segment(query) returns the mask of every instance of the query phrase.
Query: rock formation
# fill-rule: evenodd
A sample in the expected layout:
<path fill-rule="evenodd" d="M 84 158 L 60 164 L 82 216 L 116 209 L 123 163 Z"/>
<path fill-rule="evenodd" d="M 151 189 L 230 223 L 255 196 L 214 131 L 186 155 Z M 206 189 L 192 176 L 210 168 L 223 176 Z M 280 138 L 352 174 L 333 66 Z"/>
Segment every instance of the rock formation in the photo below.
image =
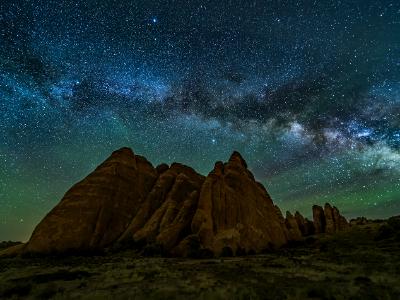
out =
<path fill-rule="evenodd" d="M 214 168 L 204 181 L 200 194 L 198 206 L 192 222 L 192 232 L 199 235 L 201 245 L 219 255 L 223 248 L 228 247 L 235 253 L 240 248 L 249 251 L 259 252 L 271 246 L 278 247 L 287 243 L 287 239 L 284 226 L 280 221 L 279 217 L 272 201 L 264 187 L 255 181 L 254 177 L 248 169 L 246 163 L 239 153 L 234 152 L 227 163 L 217 162 Z"/>
<path fill-rule="evenodd" d="M 371 222 L 370 220 L 369 220 L 365 217 L 358 217 L 354 219 L 351 219 L 349 223 L 350 223 L 351 226 L 360 225 L 365 225 Z"/>
<path fill-rule="evenodd" d="M 326 203 L 324 207 L 325 223 L 325 232 L 328 233 L 332 234 L 332 233 L 336 232 L 336 222 L 333 209 L 329 203 Z"/>
<path fill-rule="evenodd" d="M 313 220 L 315 231 L 316 234 L 323 233 L 325 232 L 326 222 L 324 211 L 322 207 L 317 205 L 314 205 L 312 208 L 313 216 Z"/>
<path fill-rule="evenodd" d="M 132 241 L 141 244 L 147 244 L 152 243 L 161 246 L 163 250 L 169 251 L 178 244 L 180 238 L 186 233 L 190 233 L 190 227 L 196 209 L 201 187 L 205 177 L 200 175 L 190 168 L 180 164 L 174 163 L 170 168 L 162 173 L 157 180 L 151 191 L 123 235 L 119 239 L 120 242 Z"/>
<path fill-rule="evenodd" d="M 337 225 L 336 226 L 336 232 L 343 231 L 349 228 L 350 226 L 350 225 L 346 218 L 340 214 L 339 210 L 335 207 L 333 207 L 334 211 L 335 221 Z"/>
<path fill-rule="evenodd" d="M 302 239 L 303 235 L 302 231 L 301 231 L 298 223 L 296 219 L 288 210 L 286 213 L 286 216 L 285 223 L 289 233 L 289 240 L 296 241 L 298 241 Z"/>
<path fill-rule="evenodd" d="M 143 157 L 136 155 L 128 148 L 123 148 L 115 152 L 90 174 L 66 193 L 60 203 L 45 216 L 35 229 L 28 243 L 11 250 L 6 253 L 36 253 L 40 254 L 77 253 L 101 251 L 109 247 L 119 246 L 140 248 L 149 254 L 162 253 L 167 255 L 208 257 L 215 255 L 241 255 L 247 253 L 258 253 L 267 249 L 278 248 L 293 240 L 301 240 L 303 236 L 324 232 L 333 233 L 345 229 L 348 225 L 337 209 L 327 204 L 323 210 L 320 206 L 313 206 L 313 223 L 297 212 L 294 216 L 289 212 L 283 217 L 279 207 L 275 206 L 263 185 L 255 180 L 245 161 L 238 152 L 234 152 L 227 163 L 217 162 L 213 170 L 205 177 L 197 173 L 190 167 L 176 163 L 169 166 L 163 163 L 155 168 Z"/>
<path fill-rule="evenodd" d="M 306 218 L 305 218 L 297 211 L 296 210 L 295 217 L 296 221 L 300 230 L 302 234 L 302 236 L 308 236 L 314 234 L 315 230 L 314 225 L 314 223 Z"/>
<path fill-rule="evenodd" d="M 346 230 L 349 226 L 349 224 L 345 218 L 341 215 L 339 211 L 336 207 L 332 207 L 329 203 L 326 203 L 323 209 L 321 206 L 315 205 L 313 207 L 313 217 L 314 223 L 315 233 L 325 233 L 332 234 L 341 231 Z"/>
<path fill-rule="evenodd" d="M 61 201 L 39 224 L 35 229 L 24 251 L 38 253 L 55 253 L 97 251 L 106 247 L 113 243 L 125 230 L 146 198 L 157 178 L 157 171 L 146 159 L 133 153 L 131 149 L 123 148 L 114 153 L 82 181 L 76 184 L 66 193 Z"/>

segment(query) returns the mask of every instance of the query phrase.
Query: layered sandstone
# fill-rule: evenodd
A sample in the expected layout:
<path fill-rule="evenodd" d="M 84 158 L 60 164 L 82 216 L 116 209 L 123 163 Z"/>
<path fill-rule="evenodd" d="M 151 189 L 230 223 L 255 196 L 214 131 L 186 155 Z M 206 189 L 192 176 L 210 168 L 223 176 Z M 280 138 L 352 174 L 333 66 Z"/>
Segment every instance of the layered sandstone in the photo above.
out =
<path fill-rule="evenodd" d="M 311 235 L 315 233 L 315 230 L 314 223 L 306 218 L 305 218 L 297 211 L 296 210 L 295 217 L 296 221 L 303 236 L 307 236 Z"/>
<path fill-rule="evenodd" d="M 297 241 L 301 240 L 303 236 L 304 236 L 296 219 L 288 210 L 286 213 L 285 225 L 288 230 L 289 234 L 289 240 L 296 241 Z"/>
<path fill-rule="evenodd" d="M 227 163 L 217 162 L 213 170 L 207 177 L 202 186 L 197 209 L 192 222 L 191 231 L 198 235 L 201 243 L 204 247 L 218 254 L 225 248 L 229 247 L 235 254 L 240 248 L 247 252 L 251 251 L 259 252 L 269 247 L 279 247 L 288 242 L 285 230 L 272 201 L 264 187 L 255 181 L 254 177 L 248 169 L 246 163 L 239 153 L 234 152 Z"/>
<path fill-rule="evenodd" d="M 238 152 L 234 152 L 226 163 L 218 162 L 206 178 L 189 167 L 175 162 L 170 166 L 163 164 L 155 167 L 143 157 L 136 155 L 128 147 L 116 151 L 89 175 L 70 189 L 57 206 L 48 213 L 35 229 L 28 243 L 13 250 L 9 253 L 37 253 L 41 254 L 78 253 L 98 251 L 119 245 L 144 249 L 152 253 L 157 249 L 163 254 L 181 256 L 241 255 L 247 253 L 258 253 L 267 249 L 276 249 L 292 241 L 297 241 L 308 235 L 322 233 L 334 233 L 346 229 L 349 224 L 336 208 L 329 205 L 313 207 L 313 222 L 306 219 L 298 212 L 293 216 L 289 211 L 284 218 L 279 208 L 273 202 L 263 185 L 256 181 L 252 173 L 248 170 L 246 162 Z"/>
<path fill-rule="evenodd" d="M 46 216 L 36 227 L 25 249 L 26 252 L 49 253 L 56 253 L 94 251 L 102 249 L 113 243 L 125 230 L 146 198 L 158 176 L 154 167 L 143 157 L 134 154 L 131 149 L 123 148 L 115 152 L 89 175 L 80 182 L 74 185 L 64 196 L 60 203 L 53 209 Z"/>
<path fill-rule="evenodd" d="M 313 217 L 314 223 L 315 233 L 325 233 L 332 234 L 341 231 L 346 230 L 349 226 L 348 221 L 341 215 L 339 211 L 335 206 L 333 207 L 328 203 L 326 203 L 323 209 L 321 206 L 315 205 L 313 207 Z"/>

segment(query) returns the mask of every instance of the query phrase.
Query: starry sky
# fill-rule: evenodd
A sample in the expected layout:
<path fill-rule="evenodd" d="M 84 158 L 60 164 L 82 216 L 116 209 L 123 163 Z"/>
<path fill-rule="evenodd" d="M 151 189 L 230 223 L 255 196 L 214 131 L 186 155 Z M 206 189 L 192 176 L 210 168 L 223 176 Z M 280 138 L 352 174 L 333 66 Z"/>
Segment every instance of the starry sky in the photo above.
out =
<path fill-rule="evenodd" d="M 257 179 L 266 186 L 274 201 L 284 210 L 297 210 L 310 217 L 312 204 L 334 203 L 349 218 L 362 215 L 375 219 L 400 214 L 400 3 L 395 0 L 341 0 L 235 1 L 231 0 L 203 1 L 42 0 L 1 0 L 0 8 L 0 240 L 27 240 L 34 227 L 59 200 L 70 186 L 88 174 L 114 150 L 127 145 L 154 163 L 178 161 L 189 165 L 206 176 L 217 160 L 227 160 L 234 149 L 240 151 Z"/>

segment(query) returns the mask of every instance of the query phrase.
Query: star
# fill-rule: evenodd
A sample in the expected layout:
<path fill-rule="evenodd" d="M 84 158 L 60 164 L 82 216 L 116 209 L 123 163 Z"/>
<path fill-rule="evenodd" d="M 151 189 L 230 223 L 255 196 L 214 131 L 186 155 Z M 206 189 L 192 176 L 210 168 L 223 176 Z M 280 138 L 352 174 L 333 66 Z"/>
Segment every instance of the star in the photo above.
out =
<path fill-rule="evenodd" d="M 2 239 L 27 239 L 33 228 L 32 220 L 38 220 L 49 211 L 72 185 L 84 177 L 114 150 L 126 146 L 149 159 L 153 164 L 183 162 L 206 176 L 218 160 L 225 160 L 235 149 L 243 155 L 257 180 L 266 186 L 273 200 L 279 203 L 282 210 L 296 208 L 307 214 L 311 205 L 324 203 L 327 198 L 333 199 L 347 217 L 360 216 L 384 218 L 400 210 L 399 194 L 400 162 L 399 102 L 400 86 L 398 27 L 398 6 L 381 1 L 357 0 L 350 7 L 346 1 L 322 2 L 311 6 L 305 1 L 283 2 L 277 1 L 243 1 L 234 5 L 221 1 L 206 6 L 187 1 L 177 4 L 173 1 L 120 1 L 102 0 L 95 6 L 79 1 L 47 1 L 45 5 L 31 1 L 2 1 L 0 23 L 0 59 L 2 67 L 0 78 L 0 218 L 8 223 L 0 228 Z"/>

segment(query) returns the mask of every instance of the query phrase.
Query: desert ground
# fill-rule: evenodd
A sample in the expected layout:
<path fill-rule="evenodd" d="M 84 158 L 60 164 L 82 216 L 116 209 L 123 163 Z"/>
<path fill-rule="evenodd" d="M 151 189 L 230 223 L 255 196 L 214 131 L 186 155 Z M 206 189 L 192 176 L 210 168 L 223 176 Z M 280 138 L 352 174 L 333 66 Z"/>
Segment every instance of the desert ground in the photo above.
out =
<path fill-rule="evenodd" d="M 207 299 L 400 299 L 400 218 L 396 217 L 385 221 L 372 221 L 362 225 L 353 225 L 348 231 L 329 236 L 308 237 L 303 241 L 275 251 L 258 255 L 239 257 L 224 257 L 204 259 L 195 259 L 147 257 L 136 251 L 129 250 L 92 256 L 54 257 L 21 257 L 0 259 L 0 299 Z"/>

